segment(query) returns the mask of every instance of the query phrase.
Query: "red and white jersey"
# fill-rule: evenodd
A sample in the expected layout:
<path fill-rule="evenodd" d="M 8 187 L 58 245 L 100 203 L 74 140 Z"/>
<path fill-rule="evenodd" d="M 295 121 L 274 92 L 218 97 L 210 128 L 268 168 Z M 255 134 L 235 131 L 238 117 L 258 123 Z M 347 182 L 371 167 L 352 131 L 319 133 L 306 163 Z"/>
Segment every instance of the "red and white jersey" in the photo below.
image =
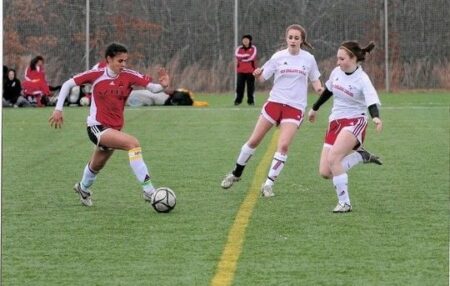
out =
<path fill-rule="evenodd" d="M 328 90 L 332 92 L 334 97 L 332 110 L 329 119 L 330 121 L 342 118 L 353 118 L 367 113 L 367 107 L 374 104 L 381 105 L 379 99 L 378 95 L 369 77 L 359 65 L 356 71 L 349 75 L 342 71 L 340 67 L 336 67 L 332 72 L 328 80 L 325 84 Z"/>
<path fill-rule="evenodd" d="M 268 101 L 276 102 L 288 105 L 304 111 L 307 105 L 307 99 L 308 79 L 311 81 L 319 80 L 320 74 L 316 61 L 313 55 L 306 51 L 301 49 L 297 55 L 290 54 L 287 49 L 274 53 L 269 61 L 264 64 L 262 76 L 266 80 L 273 76 L 275 77 Z"/>
<path fill-rule="evenodd" d="M 80 85 L 88 83 L 92 84 L 91 93 L 92 93 L 90 111 L 87 121 L 87 126 L 102 125 L 119 130 L 123 127 L 124 121 L 124 108 L 127 100 L 132 90 L 132 86 L 141 86 L 145 87 L 151 82 L 151 78 L 132 70 L 125 69 L 115 76 L 109 68 L 100 68 L 87 71 L 73 77 L 75 84 Z"/>
<path fill-rule="evenodd" d="M 255 64 L 257 52 L 257 50 L 256 46 L 252 45 L 249 48 L 245 49 L 242 44 L 241 46 L 237 47 L 235 51 L 235 55 L 237 62 L 236 71 L 239 73 L 252 73 L 255 69 L 256 64 Z"/>
<path fill-rule="evenodd" d="M 94 65 L 91 69 L 96 69 L 105 68 L 107 65 L 107 61 L 103 59 L 103 60 L 100 61 Z"/>

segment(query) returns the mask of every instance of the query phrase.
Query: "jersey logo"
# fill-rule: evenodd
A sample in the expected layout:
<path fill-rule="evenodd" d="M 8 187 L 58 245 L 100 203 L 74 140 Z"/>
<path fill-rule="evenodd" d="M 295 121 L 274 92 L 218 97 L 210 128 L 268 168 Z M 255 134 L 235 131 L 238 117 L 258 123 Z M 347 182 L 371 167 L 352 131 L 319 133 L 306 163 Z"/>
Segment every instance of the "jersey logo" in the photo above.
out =
<path fill-rule="evenodd" d="M 114 81 L 112 81 L 108 84 L 114 86 L 115 85 Z"/>

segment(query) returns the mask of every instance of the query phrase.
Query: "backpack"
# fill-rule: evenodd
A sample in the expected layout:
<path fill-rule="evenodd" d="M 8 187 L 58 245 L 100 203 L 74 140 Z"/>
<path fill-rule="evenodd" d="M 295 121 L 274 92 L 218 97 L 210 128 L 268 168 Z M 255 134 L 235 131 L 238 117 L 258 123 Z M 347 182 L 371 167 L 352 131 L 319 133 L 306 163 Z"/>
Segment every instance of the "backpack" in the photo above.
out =
<path fill-rule="evenodd" d="M 165 105 L 183 105 L 192 106 L 194 102 L 192 95 L 190 91 L 186 89 L 176 89 L 173 94 L 166 100 Z"/>

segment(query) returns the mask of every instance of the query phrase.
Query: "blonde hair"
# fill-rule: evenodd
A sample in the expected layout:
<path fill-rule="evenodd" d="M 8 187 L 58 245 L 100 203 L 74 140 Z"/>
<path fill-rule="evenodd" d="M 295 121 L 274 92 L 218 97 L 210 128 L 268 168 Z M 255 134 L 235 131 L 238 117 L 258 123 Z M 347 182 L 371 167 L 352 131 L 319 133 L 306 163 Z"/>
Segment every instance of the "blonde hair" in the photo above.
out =
<path fill-rule="evenodd" d="M 301 25 L 297 24 L 293 24 L 289 26 L 288 26 L 285 33 L 286 38 L 288 33 L 291 30 L 295 30 L 300 31 L 302 40 L 301 47 L 306 46 L 310 48 L 310 49 L 314 49 L 312 45 L 308 42 L 307 41 L 307 35 L 306 31 Z"/>

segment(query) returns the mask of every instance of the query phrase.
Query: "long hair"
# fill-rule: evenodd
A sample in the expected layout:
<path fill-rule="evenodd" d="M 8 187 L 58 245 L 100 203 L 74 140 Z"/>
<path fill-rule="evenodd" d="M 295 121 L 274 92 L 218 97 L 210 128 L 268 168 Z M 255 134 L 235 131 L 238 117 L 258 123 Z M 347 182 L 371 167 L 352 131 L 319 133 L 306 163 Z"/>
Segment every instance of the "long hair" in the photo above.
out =
<path fill-rule="evenodd" d="M 44 58 L 43 57 L 39 55 L 40 56 L 37 56 L 31 60 L 30 64 L 30 68 L 31 70 L 35 70 L 37 69 L 36 67 L 38 62 L 40 61 L 44 62 Z"/>
<path fill-rule="evenodd" d="M 309 47 L 310 49 L 314 49 L 312 45 L 307 41 L 307 35 L 306 31 L 301 25 L 297 24 L 293 24 L 289 26 L 288 26 L 285 33 L 285 36 L 287 36 L 289 30 L 295 30 L 300 31 L 301 35 L 302 42 L 301 47 L 302 48 L 305 46 Z"/>
<path fill-rule="evenodd" d="M 375 45 L 373 41 L 370 41 L 368 45 L 362 49 L 357 41 L 346 41 L 341 44 L 340 48 L 344 49 L 351 58 L 355 56 L 358 62 L 364 62 L 366 53 L 369 53 L 374 49 Z"/>

